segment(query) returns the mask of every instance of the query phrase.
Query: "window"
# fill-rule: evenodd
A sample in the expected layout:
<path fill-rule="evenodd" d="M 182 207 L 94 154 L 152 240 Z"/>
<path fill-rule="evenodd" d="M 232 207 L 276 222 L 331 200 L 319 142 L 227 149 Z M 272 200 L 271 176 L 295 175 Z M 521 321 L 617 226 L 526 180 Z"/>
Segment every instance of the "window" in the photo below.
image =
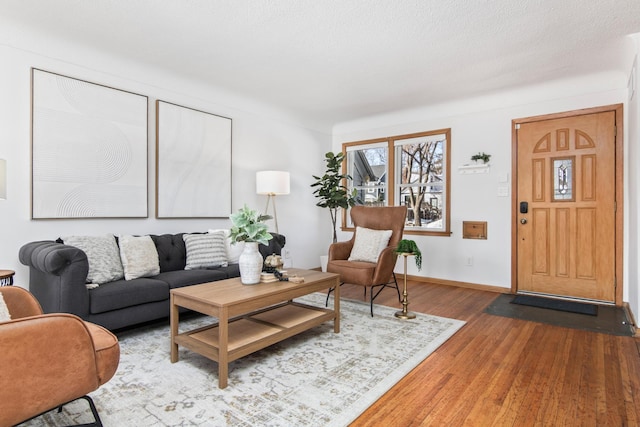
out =
<path fill-rule="evenodd" d="M 404 232 L 412 234 L 450 235 L 449 218 L 449 172 L 450 128 L 422 133 L 397 136 L 381 139 L 348 143 L 343 145 L 343 151 L 346 152 L 347 172 L 353 179 L 347 183 L 348 188 L 357 190 L 357 204 L 369 206 L 379 206 L 406 205 L 408 209 Z M 343 226 L 347 228 L 354 227 L 346 213 L 343 218 Z"/>

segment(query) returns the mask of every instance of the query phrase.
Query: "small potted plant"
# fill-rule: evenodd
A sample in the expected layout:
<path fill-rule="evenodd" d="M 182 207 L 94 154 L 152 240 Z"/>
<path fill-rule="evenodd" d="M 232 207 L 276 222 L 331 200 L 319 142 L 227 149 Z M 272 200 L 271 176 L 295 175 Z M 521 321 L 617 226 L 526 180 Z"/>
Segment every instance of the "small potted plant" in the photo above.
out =
<path fill-rule="evenodd" d="M 478 152 L 480 153 L 474 154 L 475 155 L 471 156 L 471 160 L 476 162 L 481 161 L 485 164 L 489 162 L 491 155 L 483 152 Z"/>
<path fill-rule="evenodd" d="M 395 250 L 396 254 L 411 254 L 415 256 L 415 262 L 418 270 L 421 270 L 422 262 L 422 255 L 420 250 L 415 242 L 415 241 L 407 239 L 403 239 L 399 241 L 399 242 Z"/>
<path fill-rule="evenodd" d="M 244 249 L 238 260 L 240 269 L 241 281 L 244 284 L 256 284 L 260 282 L 260 275 L 263 265 L 263 258 L 258 249 L 258 244 L 262 244 L 267 245 L 272 236 L 268 231 L 268 227 L 264 222 L 272 217 L 268 215 L 260 214 L 255 210 L 249 209 L 245 204 L 244 207 L 230 216 L 233 225 L 230 230 L 230 238 L 232 243 L 245 242 Z"/>

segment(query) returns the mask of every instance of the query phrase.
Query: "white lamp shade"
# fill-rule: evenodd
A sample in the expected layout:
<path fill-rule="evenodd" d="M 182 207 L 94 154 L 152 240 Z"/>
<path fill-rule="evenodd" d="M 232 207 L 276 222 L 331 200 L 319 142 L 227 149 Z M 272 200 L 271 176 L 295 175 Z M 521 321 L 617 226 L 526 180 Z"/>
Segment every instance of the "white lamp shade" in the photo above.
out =
<path fill-rule="evenodd" d="M 281 171 L 260 171 L 256 173 L 256 190 L 257 194 L 264 194 L 281 195 L 290 193 L 290 176 L 289 172 Z"/>
<path fill-rule="evenodd" d="M 6 173 L 6 160 L 2 159 L 0 159 L 0 199 L 6 199 L 7 176 Z"/>

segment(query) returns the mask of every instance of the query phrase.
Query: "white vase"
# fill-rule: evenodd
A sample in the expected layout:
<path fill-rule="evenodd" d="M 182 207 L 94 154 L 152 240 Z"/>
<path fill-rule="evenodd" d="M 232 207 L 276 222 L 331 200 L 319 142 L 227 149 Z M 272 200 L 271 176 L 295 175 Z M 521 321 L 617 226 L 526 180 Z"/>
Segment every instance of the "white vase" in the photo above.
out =
<path fill-rule="evenodd" d="M 260 283 L 260 276 L 263 266 L 263 258 L 258 249 L 258 242 L 246 242 L 242 253 L 239 258 L 238 262 L 240 271 L 241 282 L 246 285 Z"/>

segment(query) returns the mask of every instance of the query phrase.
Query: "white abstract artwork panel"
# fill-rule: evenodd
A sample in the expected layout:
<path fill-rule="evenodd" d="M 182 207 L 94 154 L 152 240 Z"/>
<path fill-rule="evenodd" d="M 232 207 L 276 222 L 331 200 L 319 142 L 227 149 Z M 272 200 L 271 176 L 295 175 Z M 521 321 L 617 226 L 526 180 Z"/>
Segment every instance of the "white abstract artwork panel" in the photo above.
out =
<path fill-rule="evenodd" d="M 144 96 L 83 81 L 40 70 L 32 69 L 32 219 L 64 218 L 147 217 L 147 122 L 148 98 Z"/>
<path fill-rule="evenodd" d="M 158 218 L 227 218 L 231 212 L 231 157 L 232 123 L 231 119 L 157 100 L 157 129 L 156 214 Z"/>

